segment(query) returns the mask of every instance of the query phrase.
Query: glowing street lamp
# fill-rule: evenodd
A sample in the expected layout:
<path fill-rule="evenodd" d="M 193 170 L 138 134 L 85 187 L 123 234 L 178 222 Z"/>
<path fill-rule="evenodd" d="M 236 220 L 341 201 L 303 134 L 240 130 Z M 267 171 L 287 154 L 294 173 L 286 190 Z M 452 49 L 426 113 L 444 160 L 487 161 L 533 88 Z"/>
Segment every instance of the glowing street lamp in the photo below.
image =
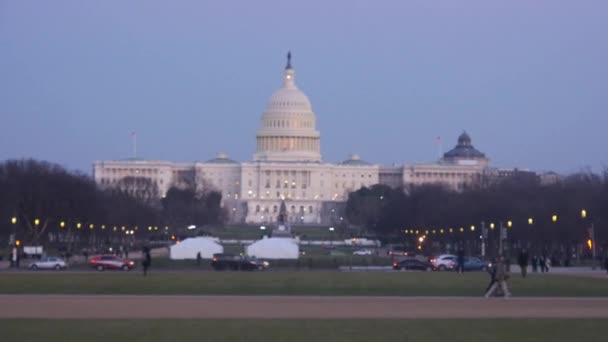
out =
<path fill-rule="evenodd" d="M 40 221 L 37 217 L 34 221 L 34 225 L 37 226 L 40 224 Z"/>
<path fill-rule="evenodd" d="M 528 218 L 528 223 L 529 225 L 533 225 L 534 221 L 533 218 Z"/>
<path fill-rule="evenodd" d="M 513 223 L 511 223 L 513 222 L 509 220 L 507 223 L 508 228 L 512 228 Z"/>
<path fill-rule="evenodd" d="M 471 231 L 475 231 L 475 226 L 473 225 L 470 227 Z"/>
<path fill-rule="evenodd" d="M 495 227 L 495 224 L 494 223 L 490 223 L 490 228 L 492 231 Z"/>
<path fill-rule="evenodd" d="M 584 208 L 582 211 L 581 209 L 581 218 L 585 219 L 587 216 L 587 212 Z"/>
<path fill-rule="evenodd" d="M 60 227 L 63 228 L 65 228 L 66 224 L 64 221 L 61 221 L 60 223 Z"/>
<path fill-rule="evenodd" d="M 82 224 L 81 223 L 77 223 L 76 227 L 77 225 L 77 229 L 81 229 L 82 228 Z"/>
<path fill-rule="evenodd" d="M 552 217 L 552 221 L 555 222 L 557 222 L 558 218 L 558 216 L 557 215 L 553 215 Z"/>
<path fill-rule="evenodd" d="M 12 217 L 11 219 L 11 223 L 14 224 L 18 223 L 17 222 L 17 217 Z"/>

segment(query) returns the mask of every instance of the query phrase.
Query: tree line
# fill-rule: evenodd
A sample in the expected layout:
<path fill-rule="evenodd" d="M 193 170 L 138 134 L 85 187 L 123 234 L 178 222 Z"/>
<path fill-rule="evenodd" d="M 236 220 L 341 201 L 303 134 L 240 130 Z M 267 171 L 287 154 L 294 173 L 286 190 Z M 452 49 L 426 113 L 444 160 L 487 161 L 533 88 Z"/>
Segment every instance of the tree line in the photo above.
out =
<path fill-rule="evenodd" d="M 482 224 L 488 231 L 487 241 L 498 246 L 500 223 L 507 229 L 506 244 L 512 248 L 540 251 L 567 250 L 585 245 L 590 236 L 589 228 L 593 225 L 597 247 L 608 248 L 608 170 L 601 174 L 586 172 L 572 175 L 552 184 L 542 184 L 538 177 L 514 176 L 483 186 L 471 186 L 459 192 L 439 184 L 431 184 L 395 189 L 381 185 L 364 188 L 350 194 L 346 206 L 346 217 L 351 225 L 365 228 L 369 233 L 388 239 L 397 239 L 413 245 L 424 235 L 427 242 L 422 247 L 432 244 L 440 248 L 448 244 L 467 244 L 478 247 L 482 238 Z"/>
<path fill-rule="evenodd" d="M 71 172 L 59 165 L 43 161 L 33 160 L 8 160 L 0 163 L 0 240 L 5 246 L 10 237 L 21 239 L 23 243 L 42 244 L 55 241 L 60 244 L 105 244 L 124 240 L 130 231 L 139 238 L 152 239 L 167 238 L 172 235 L 183 234 L 186 226 L 191 225 L 201 226 L 221 223 L 225 216 L 221 203 L 221 194 L 213 191 L 205 192 L 197 191 L 194 187 L 172 188 L 161 198 L 156 185 L 148 179 L 135 177 L 128 177 L 121 180 L 118 186 L 110 188 L 99 187 L 90 176 L 79 172 Z"/>

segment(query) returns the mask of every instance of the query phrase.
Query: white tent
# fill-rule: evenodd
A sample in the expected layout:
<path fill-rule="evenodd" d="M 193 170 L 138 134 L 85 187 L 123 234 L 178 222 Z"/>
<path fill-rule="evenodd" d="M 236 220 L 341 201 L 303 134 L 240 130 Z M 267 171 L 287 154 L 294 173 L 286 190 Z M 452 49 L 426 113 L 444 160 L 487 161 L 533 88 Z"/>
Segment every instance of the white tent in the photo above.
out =
<path fill-rule="evenodd" d="M 265 238 L 257 241 L 246 247 L 246 251 L 247 255 L 258 258 L 265 259 L 298 259 L 299 255 L 299 246 L 296 240 L 291 238 L 279 238 L 275 237 L 269 238 Z"/>
<path fill-rule="evenodd" d="M 205 259 L 211 259 L 215 253 L 223 253 L 223 246 L 219 244 L 217 238 L 201 237 L 197 237 L 193 238 L 188 238 L 170 247 L 170 259 L 175 260 L 192 259 L 196 259 L 197 253 L 201 252 L 201 257 Z"/>

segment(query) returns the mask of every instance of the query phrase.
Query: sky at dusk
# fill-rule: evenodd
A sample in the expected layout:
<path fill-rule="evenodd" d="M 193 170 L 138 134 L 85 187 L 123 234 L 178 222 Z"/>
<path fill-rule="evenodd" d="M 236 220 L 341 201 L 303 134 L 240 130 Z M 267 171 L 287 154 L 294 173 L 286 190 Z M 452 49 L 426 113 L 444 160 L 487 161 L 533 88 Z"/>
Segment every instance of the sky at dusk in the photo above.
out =
<path fill-rule="evenodd" d="M 12 1 L 0 0 L 0 160 L 15 158 L 41 158 L 89 173 L 94 160 L 124 159 L 132 155 L 130 132 L 137 131 L 139 157 L 180 162 L 205 161 L 220 151 L 239 161 L 251 161 L 255 148 L 255 134 L 268 99 L 281 84 L 287 50 L 292 50 L 297 85 L 309 96 L 316 114 L 324 162 L 340 162 L 353 152 L 370 162 L 384 164 L 434 163 L 438 155 L 437 137 L 441 136 L 444 152 L 453 146 L 464 129 L 471 135 L 475 147 L 485 153 L 495 167 L 514 167 L 570 173 L 589 167 L 596 171 L 608 166 L 606 135 L 608 123 L 608 1 L 516 1 L 310 1 Z"/>

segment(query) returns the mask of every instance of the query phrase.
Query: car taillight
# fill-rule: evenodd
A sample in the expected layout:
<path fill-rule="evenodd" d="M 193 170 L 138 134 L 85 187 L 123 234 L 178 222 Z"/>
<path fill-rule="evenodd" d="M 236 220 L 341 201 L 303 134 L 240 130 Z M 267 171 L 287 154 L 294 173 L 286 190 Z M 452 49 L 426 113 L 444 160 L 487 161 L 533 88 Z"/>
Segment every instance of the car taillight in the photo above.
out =
<path fill-rule="evenodd" d="M 393 263 L 393 267 L 397 267 L 398 264 L 395 262 Z"/>
<path fill-rule="evenodd" d="M 91 263 L 94 264 L 98 261 L 95 259 L 91 259 Z"/>
<path fill-rule="evenodd" d="M 217 262 L 218 260 L 218 259 L 214 257 L 212 260 L 213 262 Z"/>

